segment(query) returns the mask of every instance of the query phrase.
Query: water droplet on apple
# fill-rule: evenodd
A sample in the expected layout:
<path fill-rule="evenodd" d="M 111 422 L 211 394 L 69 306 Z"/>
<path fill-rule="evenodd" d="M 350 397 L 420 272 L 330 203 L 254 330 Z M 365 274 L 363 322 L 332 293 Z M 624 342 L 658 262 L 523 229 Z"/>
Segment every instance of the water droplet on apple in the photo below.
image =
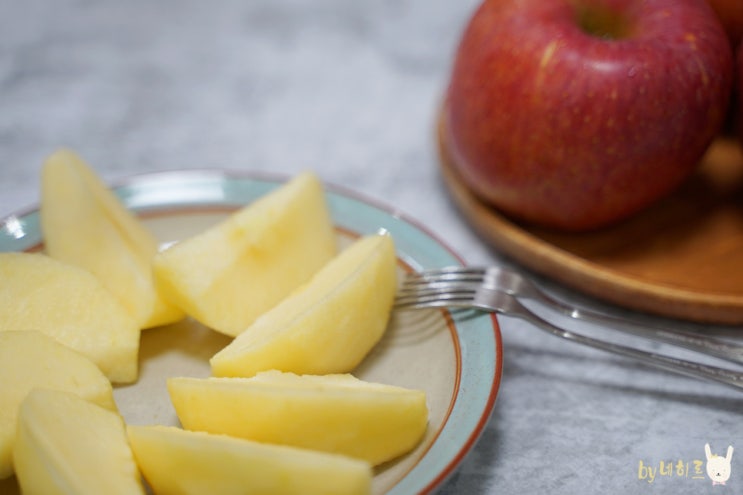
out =
<path fill-rule="evenodd" d="M 627 76 L 631 78 L 635 77 L 637 73 L 637 69 L 635 66 L 631 66 L 633 67 L 630 67 L 627 73 Z"/>

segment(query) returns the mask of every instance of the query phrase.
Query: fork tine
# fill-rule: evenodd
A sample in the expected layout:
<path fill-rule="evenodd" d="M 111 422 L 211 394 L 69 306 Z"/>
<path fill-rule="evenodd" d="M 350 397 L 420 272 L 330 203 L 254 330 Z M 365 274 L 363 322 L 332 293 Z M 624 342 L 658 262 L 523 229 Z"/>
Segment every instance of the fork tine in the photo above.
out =
<path fill-rule="evenodd" d="M 441 307 L 445 306 L 471 304 L 476 294 L 476 287 L 462 287 L 454 288 L 446 286 L 444 287 L 436 287 L 428 285 L 422 285 L 418 287 L 409 287 L 399 290 L 395 300 L 395 307 L 399 308 L 410 307 L 410 308 L 432 306 Z"/>
<path fill-rule="evenodd" d="M 480 286 L 473 284 L 462 285 L 436 284 L 423 284 L 425 285 L 409 286 L 400 288 L 396 296 L 397 299 L 415 297 L 422 297 L 445 296 L 448 294 L 475 296 L 474 295 Z"/>
<path fill-rule="evenodd" d="M 485 276 L 487 269 L 478 267 L 468 267 L 451 266 L 442 268 L 426 270 L 410 274 L 409 277 L 416 280 L 427 280 L 431 281 L 440 280 L 467 280 L 478 281 L 482 280 Z"/>
<path fill-rule="evenodd" d="M 401 288 L 405 290 L 409 288 L 414 289 L 418 287 L 438 287 L 443 288 L 468 284 L 476 286 L 484 281 L 485 277 L 485 270 L 480 268 L 460 267 L 447 267 L 447 268 L 427 270 L 408 274 L 405 278 Z"/>
<path fill-rule="evenodd" d="M 440 307 L 453 306 L 463 306 L 473 304 L 476 293 L 483 281 L 484 269 L 473 267 L 458 267 L 454 266 L 437 269 L 432 269 L 407 274 L 398 291 L 395 301 L 395 307 L 400 308 Z"/>

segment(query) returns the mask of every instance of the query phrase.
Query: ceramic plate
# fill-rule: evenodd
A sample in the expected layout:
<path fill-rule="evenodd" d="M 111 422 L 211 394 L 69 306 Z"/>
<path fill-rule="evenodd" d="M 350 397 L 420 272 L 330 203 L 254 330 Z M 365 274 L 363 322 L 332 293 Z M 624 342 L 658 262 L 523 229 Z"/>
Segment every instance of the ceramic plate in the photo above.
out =
<path fill-rule="evenodd" d="M 375 469 L 373 493 L 406 494 L 430 492 L 444 481 L 472 447 L 489 420 L 499 386 L 502 362 L 500 333 L 495 318 L 489 315 L 431 310 L 394 312 L 386 335 L 354 373 L 358 378 L 425 390 L 431 415 L 427 434 L 415 451 Z M 173 242 L 199 232 L 282 183 L 287 178 L 222 171 L 176 171 L 136 176 L 117 186 L 115 190 L 124 203 L 138 214 L 163 243 Z M 179 424 L 165 388 L 165 379 L 170 376 L 209 376 L 208 359 L 228 342 L 228 338 L 188 319 L 177 324 L 143 331 L 140 354 L 140 378 L 136 384 L 115 388 L 114 394 L 121 412 L 129 424 Z M 458 257 L 425 229 L 389 208 L 375 204 L 351 192 L 328 186 L 327 197 L 341 243 L 347 243 L 355 237 L 384 229 L 392 234 L 397 248 L 400 272 L 461 264 Z M 0 251 L 43 250 L 38 211 L 34 209 L 0 220 Z M 15 488 L 0 484 L 3 493 Z"/>

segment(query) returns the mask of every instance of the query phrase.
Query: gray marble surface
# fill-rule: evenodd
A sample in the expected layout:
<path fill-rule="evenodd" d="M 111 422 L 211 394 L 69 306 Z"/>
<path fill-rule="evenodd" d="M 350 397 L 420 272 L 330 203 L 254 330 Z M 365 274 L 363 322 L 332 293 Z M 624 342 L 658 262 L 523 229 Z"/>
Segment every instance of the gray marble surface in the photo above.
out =
<path fill-rule="evenodd" d="M 0 0 L 0 216 L 33 204 L 38 200 L 38 174 L 43 159 L 61 145 L 76 149 L 107 181 L 154 170 L 220 167 L 293 173 L 310 168 L 328 182 L 350 188 L 395 207 L 423 224 L 445 240 L 471 264 L 510 262 L 486 246 L 469 228 L 449 201 L 437 169 L 433 128 L 457 39 L 477 1 L 422 0 L 355 2 L 336 0 L 170 1 Z M 476 446 L 439 491 L 446 494 L 515 493 L 743 493 L 743 393 L 724 387 L 672 375 L 547 336 L 519 321 L 500 317 L 504 346 L 503 378 L 492 418 Z M 704 460 L 704 443 L 721 454 L 729 444 L 737 448 L 727 486 L 713 486 L 707 478 L 693 479 L 694 461 Z M 679 462 L 690 467 L 689 475 L 658 473 L 659 467 Z M 587 305 L 599 306 L 552 283 L 552 289 Z M 709 329 L 733 336 L 737 329 Z"/>

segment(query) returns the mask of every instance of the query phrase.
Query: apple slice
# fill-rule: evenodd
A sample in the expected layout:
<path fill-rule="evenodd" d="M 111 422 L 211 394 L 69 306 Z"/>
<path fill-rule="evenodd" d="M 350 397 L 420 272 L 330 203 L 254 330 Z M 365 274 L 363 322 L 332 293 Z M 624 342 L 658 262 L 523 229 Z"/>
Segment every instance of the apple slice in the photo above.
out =
<path fill-rule="evenodd" d="M 90 401 L 111 410 L 116 410 L 111 384 L 95 364 L 83 355 L 39 332 L 31 331 L 0 331 L 0 480 L 9 477 L 12 473 L 12 451 L 16 430 L 18 407 L 29 392 L 34 388 L 40 386 L 73 392 Z"/>
<path fill-rule="evenodd" d="M 158 241 L 106 186 L 79 156 L 68 150 L 59 150 L 48 158 L 42 171 L 40 220 L 46 252 L 53 258 L 84 268 L 94 274 L 133 316 L 141 329 L 174 322 L 185 316 L 180 309 L 164 300 L 156 291 L 152 273 L 152 259 L 158 250 Z"/>
<path fill-rule="evenodd" d="M 211 228 L 191 238 L 179 242 L 157 256 L 154 263 L 155 274 L 162 291 L 188 314 L 213 329 L 234 337 L 244 330 L 261 314 L 276 304 L 298 286 L 306 281 L 337 252 L 335 233 L 326 203 L 322 186 L 314 174 L 304 173 L 245 207 Z"/>
<path fill-rule="evenodd" d="M 219 435 L 181 430 L 175 427 L 155 426 L 128 426 L 128 432 L 131 446 L 140 468 L 155 493 L 189 495 L 241 493 L 256 495 L 349 495 L 370 493 L 372 473 L 368 463 L 341 456 L 282 446 L 265 444 Z"/>
<path fill-rule="evenodd" d="M 124 421 L 119 414 L 91 403 L 74 394 L 57 390 L 33 389 L 21 404 L 19 411 L 17 434 L 13 457 L 17 478 L 22 491 L 29 494 L 60 495 L 116 495 L 145 494 L 140 476 L 128 443 Z"/>
<path fill-rule="evenodd" d="M 303 374 L 345 373 L 354 369 L 383 335 L 389 318 L 397 284 L 395 248 L 390 235 L 370 235 L 354 242 L 317 273 L 309 282 L 259 318 L 245 331 L 212 357 L 210 361 L 213 376 L 251 376 L 260 371 L 275 369 Z"/>
<path fill-rule="evenodd" d="M 164 300 L 156 291 L 150 262 L 158 250 L 158 241 L 106 186 L 79 156 L 68 150 L 60 150 L 50 156 L 45 163 L 42 174 L 40 219 L 46 251 L 53 258 L 82 267 L 96 275 L 105 287 L 114 294 L 135 319 L 141 329 L 169 323 L 182 319 L 184 315 L 182 311 Z"/>
<path fill-rule="evenodd" d="M 419 443 L 427 428 L 428 414 L 425 392 L 400 387 L 362 381 L 348 374 L 315 376 L 269 371 L 247 378 L 170 378 L 167 383 L 170 397 L 182 425 L 185 429 L 218 433 L 270 443 L 289 445 L 346 455 L 365 460 L 374 465 L 387 461 L 409 451 Z"/>
<path fill-rule="evenodd" d="M 92 360 L 112 382 L 128 383 L 137 380 L 140 330 L 134 319 L 94 275 L 84 269 L 55 260 L 43 254 L 21 253 L 0 253 L 0 331 L 13 330 L 38 330 L 73 348 Z"/>

